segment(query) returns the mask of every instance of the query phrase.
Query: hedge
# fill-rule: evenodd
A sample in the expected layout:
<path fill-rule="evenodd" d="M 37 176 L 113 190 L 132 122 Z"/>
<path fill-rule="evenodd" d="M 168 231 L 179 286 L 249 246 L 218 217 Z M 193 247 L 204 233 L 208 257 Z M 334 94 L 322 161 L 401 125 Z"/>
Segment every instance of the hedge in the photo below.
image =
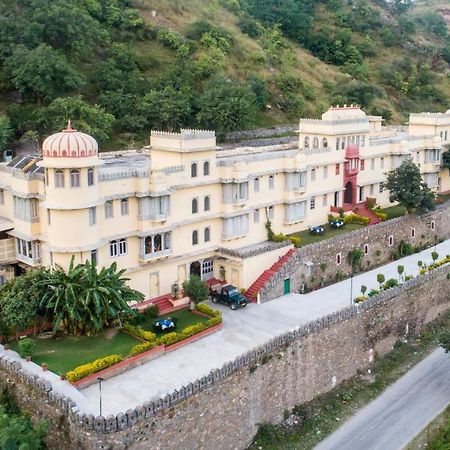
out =
<path fill-rule="evenodd" d="M 375 216 L 376 216 L 383 221 L 386 221 L 388 218 L 388 214 L 382 212 L 376 209 L 373 209 L 372 211 Z"/>
<path fill-rule="evenodd" d="M 221 312 L 219 310 L 215 310 L 208 305 L 206 304 L 201 303 L 196 306 L 196 308 L 197 310 L 203 313 L 213 317 L 219 316 L 220 317 L 221 316 Z"/>
<path fill-rule="evenodd" d="M 121 356 L 117 354 L 113 354 L 93 361 L 93 362 L 82 365 L 78 367 L 73 370 L 66 373 L 66 377 L 68 381 L 73 382 L 84 378 L 89 375 L 96 373 L 117 363 L 123 360 Z"/>
<path fill-rule="evenodd" d="M 123 324 L 123 329 L 130 334 L 136 337 L 145 341 L 152 342 L 157 341 L 157 337 L 156 334 L 150 331 L 144 330 L 128 323 Z"/>
<path fill-rule="evenodd" d="M 158 346 L 158 342 L 147 342 L 149 341 L 138 344 L 132 347 L 131 354 L 134 356 L 149 350 L 157 346 Z"/>
<path fill-rule="evenodd" d="M 344 216 L 343 219 L 345 223 L 357 223 L 366 225 L 369 223 L 370 219 L 367 217 L 363 216 L 353 213 L 352 213 Z"/>

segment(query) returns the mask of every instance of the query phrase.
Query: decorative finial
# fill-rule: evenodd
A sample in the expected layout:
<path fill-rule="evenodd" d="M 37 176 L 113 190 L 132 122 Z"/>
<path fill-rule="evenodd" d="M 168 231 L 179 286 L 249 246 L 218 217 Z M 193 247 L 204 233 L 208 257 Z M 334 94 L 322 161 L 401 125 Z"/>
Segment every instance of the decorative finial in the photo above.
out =
<path fill-rule="evenodd" d="M 62 131 L 68 131 L 66 132 L 75 131 L 72 127 L 71 122 L 71 121 L 69 118 L 67 125 L 67 128 L 64 130 Z"/>

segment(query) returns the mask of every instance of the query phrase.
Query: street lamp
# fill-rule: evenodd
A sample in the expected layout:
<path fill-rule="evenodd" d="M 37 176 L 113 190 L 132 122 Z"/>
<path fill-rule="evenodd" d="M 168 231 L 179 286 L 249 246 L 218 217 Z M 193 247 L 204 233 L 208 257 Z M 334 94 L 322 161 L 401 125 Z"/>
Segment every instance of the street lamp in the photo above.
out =
<path fill-rule="evenodd" d="M 350 304 L 352 307 L 353 303 L 353 271 L 351 272 L 350 281 Z"/>
<path fill-rule="evenodd" d="M 97 378 L 97 379 L 99 383 L 99 414 L 101 417 L 102 413 L 102 383 L 104 380 L 104 378 L 100 377 Z"/>

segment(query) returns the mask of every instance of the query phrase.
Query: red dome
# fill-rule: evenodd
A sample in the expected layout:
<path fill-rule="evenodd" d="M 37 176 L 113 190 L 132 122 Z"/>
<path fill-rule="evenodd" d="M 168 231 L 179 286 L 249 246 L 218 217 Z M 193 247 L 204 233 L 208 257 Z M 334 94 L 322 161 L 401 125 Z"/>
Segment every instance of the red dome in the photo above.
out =
<path fill-rule="evenodd" d="M 69 158 L 88 157 L 97 155 L 98 151 L 98 144 L 94 138 L 84 133 L 77 131 L 71 127 L 71 124 L 69 120 L 67 128 L 58 133 L 55 134 L 48 137 L 44 140 L 42 149 L 44 157 L 64 157 Z"/>

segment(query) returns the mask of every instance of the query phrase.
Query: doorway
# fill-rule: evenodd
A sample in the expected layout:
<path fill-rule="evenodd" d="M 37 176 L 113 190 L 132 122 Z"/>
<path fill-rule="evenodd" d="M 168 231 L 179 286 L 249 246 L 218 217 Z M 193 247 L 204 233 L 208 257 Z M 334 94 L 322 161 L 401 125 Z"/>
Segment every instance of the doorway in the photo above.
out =
<path fill-rule="evenodd" d="M 353 186 L 351 182 L 349 181 L 345 184 L 344 199 L 344 204 L 352 204 L 353 202 Z"/>
<path fill-rule="evenodd" d="M 195 261 L 190 264 L 190 276 L 195 275 L 199 277 L 201 277 L 201 264 L 199 261 Z"/>
<path fill-rule="evenodd" d="M 291 292 L 290 283 L 290 278 L 286 278 L 284 281 L 284 294 L 287 294 Z"/>

